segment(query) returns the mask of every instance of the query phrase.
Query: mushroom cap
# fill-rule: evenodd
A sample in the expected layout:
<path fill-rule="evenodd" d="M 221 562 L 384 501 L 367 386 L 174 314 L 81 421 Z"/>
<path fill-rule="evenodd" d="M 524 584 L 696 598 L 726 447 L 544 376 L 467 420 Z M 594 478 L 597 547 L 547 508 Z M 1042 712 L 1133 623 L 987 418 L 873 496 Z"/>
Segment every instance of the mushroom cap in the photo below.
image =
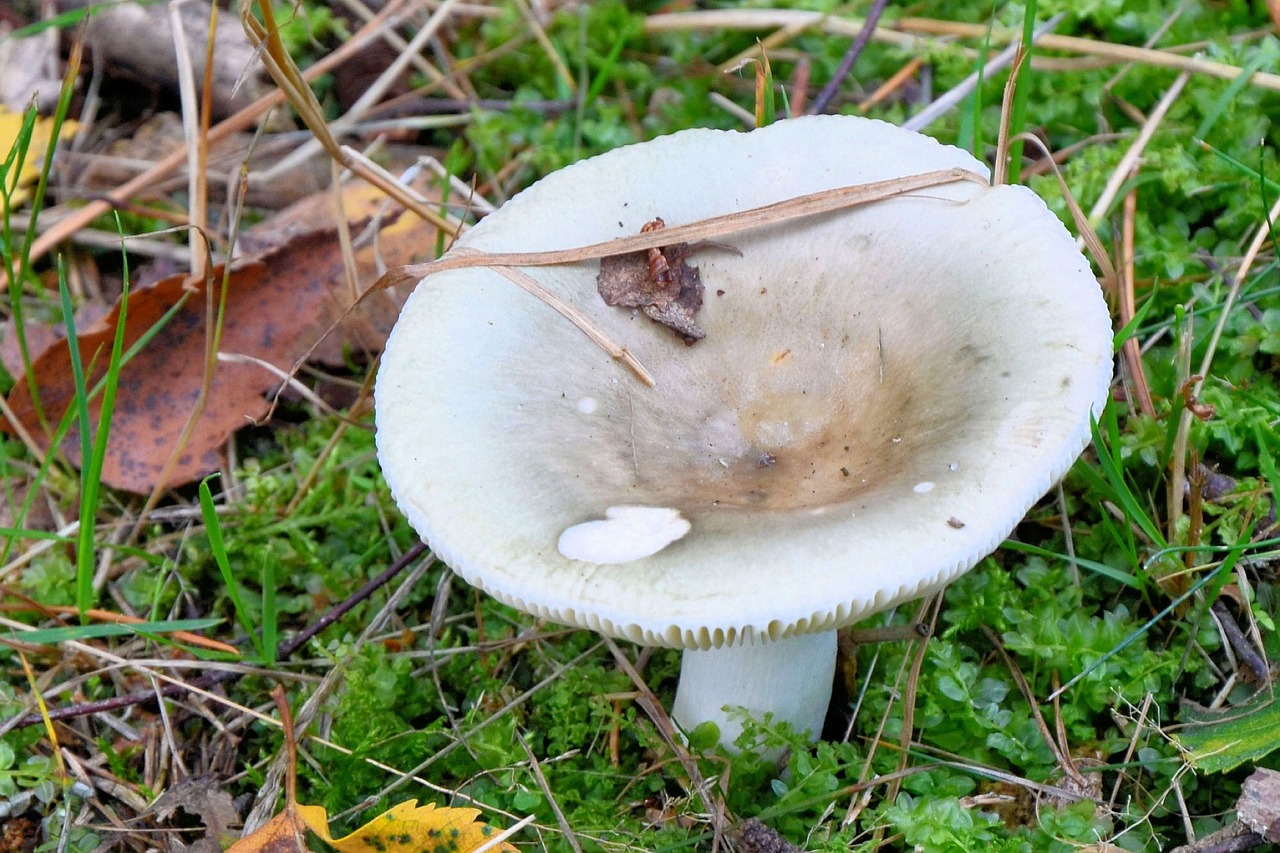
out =
<path fill-rule="evenodd" d="M 1064 226 L 1029 189 L 964 182 L 722 237 L 742 255 L 707 246 L 691 255 L 707 291 L 697 319 L 707 338 L 691 346 L 638 312 L 606 306 L 597 294 L 598 260 L 525 270 L 633 353 L 657 380 L 649 389 L 552 309 L 486 267 L 451 271 L 424 278 L 408 301 L 386 347 L 376 384 L 377 451 L 393 497 L 418 533 L 464 579 L 523 611 L 649 645 L 706 648 L 831 629 L 943 586 L 993 550 L 1084 449 L 1111 379 L 1111 324 L 1098 284 Z M 829 189 L 958 166 L 986 176 L 986 167 L 961 150 L 879 121 L 830 116 L 789 120 L 747 133 L 695 129 L 613 151 L 552 173 L 467 232 L 458 245 L 486 251 L 533 251 L 575 247 L 635 233 L 659 216 L 669 227 Z M 621 562 L 570 560 L 557 547 L 560 537 L 576 525 L 603 519 L 610 508 L 652 508 L 654 517 L 687 519 L 689 530 Z"/>

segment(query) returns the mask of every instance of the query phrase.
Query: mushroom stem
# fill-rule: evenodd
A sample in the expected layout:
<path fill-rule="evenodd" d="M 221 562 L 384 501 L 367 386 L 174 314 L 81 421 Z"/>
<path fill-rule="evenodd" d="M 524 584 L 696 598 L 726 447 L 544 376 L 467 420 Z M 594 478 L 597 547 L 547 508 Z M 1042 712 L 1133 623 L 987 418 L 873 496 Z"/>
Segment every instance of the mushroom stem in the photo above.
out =
<path fill-rule="evenodd" d="M 793 636 L 774 641 L 758 641 L 708 650 L 686 650 L 683 654 L 682 671 L 672 713 L 676 721 L 688 731 L 707 720 L 719 725 L 722 744 L 731 745 L 742 731 L 742 715 L 726 713 L 725 709 L 745 708 L 753 717 L 760 718 L 771 712 L 775 721 L 786 721 L 799 731 L 809 731 L 814 739 L 819 737 L 830 701 L 836 660 L 836 631 L 825 631 Z"/>

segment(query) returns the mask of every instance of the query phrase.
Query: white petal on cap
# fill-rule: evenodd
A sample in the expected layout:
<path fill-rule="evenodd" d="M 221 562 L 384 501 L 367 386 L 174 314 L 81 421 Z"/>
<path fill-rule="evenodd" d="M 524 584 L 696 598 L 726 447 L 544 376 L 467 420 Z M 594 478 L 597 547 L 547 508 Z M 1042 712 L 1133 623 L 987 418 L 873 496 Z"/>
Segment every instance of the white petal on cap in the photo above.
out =
<path fill-rule="evenodd" d="M 687 534 L 691 527 L 690 522 L 682 517 L 678 509 L 636 506 L 617 506 L 606 509 L 604 520 L 594 520 L 574 525 L 563 532 L 558 541 L 558 551 L 568 559 L 601 564 L 617 564 L 629 562 L 653 555 Z"/>
<path fill-rule="evenodd" d="M 459 574 L 502 600 L 547 618 L 648 644 L 702 648 L 828 629 L 939 587 L 993 550 L 1087 445 L 1091 412 L 1100 412 L 1111 376 L 1111 325 L 1096 279 L 1061 222 L 1026 188 L 958 184 L 721 238 L 743 252 L 703 251 L 692 256 L 707 289 L 699 321 L 708 337 L 691 348 L 642 315 L 605 306 L 596 293 L 597 262 L 526 270 L 635 355 L 655 375 L 657 387 L 647 389 L 560 316 L 489 269 L 463 270 L 430 277 L 411 296 L 388 344 L 376 386 L 379 454 L 393 495 L 417 531 Z M 958 166 L 986 173 L 967 153 L 886 124 L 846 116 L 788 120 L 751 133 L 690 131 L 602 155 L 551 175 L 485 219 L 460 242 L 482 249 L 517 251 L 572 247 L 634 233 L 658 215 L 671 226 L 835 187 Z M 677 545 L 617 566 L 567 559 L 556 547 L 562 532 L 612 506 L 672 507 L 693 525 Z"/>

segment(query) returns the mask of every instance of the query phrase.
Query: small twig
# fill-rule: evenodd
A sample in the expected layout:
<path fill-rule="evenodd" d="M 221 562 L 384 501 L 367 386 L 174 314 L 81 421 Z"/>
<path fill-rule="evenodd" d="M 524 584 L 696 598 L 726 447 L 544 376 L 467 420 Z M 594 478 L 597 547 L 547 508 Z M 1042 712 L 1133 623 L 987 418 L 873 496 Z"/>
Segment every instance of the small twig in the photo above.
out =
<path fill-rule="evenodd" d="M 850 72 L 858 57 L 869 42 L 876 29 L 879 20 L 889 0 L 874 0 L 866 15 L 862 28 L 846 52 L 832 78 L 815 98 L 807 110 L 808 114 L 822 114 L 834 99 L 840 87 Z"/>
<path fill-rule="evenodd" d="M 1261 249 L 1270 239 L 1273 225 L 1280 216 L 1280 198 L 1278 198 L 1259 226 L 1235 275 L 1204 354 L 1197 376 L 1190 387 L 1189 396 L 1196 399 L 1200 397 L 1205 379 L 1209 373 L 1228 318 L 1238 299 L 1240 291 Z M 1190 407 L 1183 406 L 1175 435 L 1174 453 L 1170 463 L 1174 470 L 1170 477 L 1169 492 L 1169 530 L 1174 532 L 1182 506 L 1182 495 L 1185 489 L 1185 453 L 1192 419 L 1194 414 Z"/>
<path fill-rule="evenodd" d="M 1148 692 L 1144 698 L 1143 703 L 1134 722 L 1133 731 L 1121 762 L 1121 764 L 1128 764 L 1135 754 L 1154 699 L 1154 693 Z M 1121 785 L 1125 778 L 1125 773 L 1117 773 L 1110 796 L 1106 803 L 1106 810 L 1110 813 L 1114 811 L 1121 789 Z"/>
<path fill-rule="evenodd" d="M 925 622 L 921 621 L 902 625 L 894 625 L 871 628 L 855 628 L 845 629 L 844 634 L 846 639 L 855 644 L 865 644 L 885 642 L 895 642 L 910 641 L 929 638 L 931 633 L 931 626 Z"/>
<path fill-rule="evenodd" d="M 13 589 L 4 589 L 5 595 L 19 598 L 18 602 L 8 602 L 0 603 L 0 611 L 11 612 L 39 612 L 50 618 L 61 616 L 81 615 L 79 610 L 73 606 L 46 605 L 34 600 Z M 230 654 L 238 654 L 238 650 L 233 646 L 186 631 L 174 631 L 167 634 L 173 640 L 195 646 Z M 83 616 L 96 621 L 112 624 L 132 625 L 141 624 L 147 621 L 139 617 L 111 611 L 91 608 L 83 612 Z"/>
<path fill-rule="evenodd" d="M 595 643 L 571 659 L 557 666 L 553 672 L 506 703 L 498 710 L 470 730 L 469 735 L 473 737 L 483 730 L 501 721 L 535 694 L 564 676 L 568 672 L 599 651 L 601 644 Z M 397 771 L 397 777 L 379 793 L 382 797 L 388 795 L 411 781 L 419 781 L 419 775 L 428 768 L 464 745 L 463 740 L 455 740 L 425 758 L 409 771 Z M 348 812 L 335 816 L 334 820 L 340 819 L 359 809 L 353 808 Z"/>
<path fill-rule="evenodd" d="M 942 604 L 942 597 L 940 593 L 934 593 L 924 599 L 917 612 L 919 624 L 926 626 L 927 630 L 921 633 L 921 641 L 914 651 L 909 672 L 902 695 L 902 725 L 898 771 L 906 771 L 909 758 L 920 677 L 929 645 L 928 639 L 933 636 Z M 895 801 L 899 792 L 901 780 L 897 779 L 890 782 L 886 797 L 888 801 Z"/>
<path fill-rule="evenodd" d="M 537 816 L 536 814 L 530 814 L 521 819 L 503 831 L 494 836 L 481 845 L 475 848 L 471 853 L 485 853 L 503 844 L 519 832 L 534 822 Z M 469 801 L 486 808 L 491 808 L 486 804 L 470 799 L 459 793 L 448 791 L 451 795 L 463 797 Z"/>
<path fill-rule="evenodd" d="M 1168 853 L 1243 853 L 1261 846 L 1266 843 L 1263 837 L 1241 822 L 1235 822 L 1191 844 L 1181 846 L 1171 849 Z"/>
<path fill-rule="evenodd" d="M 886 99 L 900 88 L 917 73 L 924 64 L 924 57 L 916 56 L 910 59 L 883 83 L 857 105 L 858 111 L 865 112 Z"/>

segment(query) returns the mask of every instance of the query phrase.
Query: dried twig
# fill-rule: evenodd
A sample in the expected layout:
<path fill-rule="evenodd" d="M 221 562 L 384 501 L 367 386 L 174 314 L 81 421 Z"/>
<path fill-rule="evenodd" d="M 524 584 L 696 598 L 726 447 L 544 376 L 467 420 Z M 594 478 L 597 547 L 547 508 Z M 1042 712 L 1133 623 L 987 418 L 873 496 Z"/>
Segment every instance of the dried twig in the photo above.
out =
<path fill-rule="evenodd" d="M 832 78 L 814 99 L 807 112 L 811 114 L 822 114 L 834 99 L 846 77 L 850 72 L 856 60 L 870 40 L 876 29 L 879 20 L 889 0 L 873 0 L 862 27 L 846 52 Z"/>

